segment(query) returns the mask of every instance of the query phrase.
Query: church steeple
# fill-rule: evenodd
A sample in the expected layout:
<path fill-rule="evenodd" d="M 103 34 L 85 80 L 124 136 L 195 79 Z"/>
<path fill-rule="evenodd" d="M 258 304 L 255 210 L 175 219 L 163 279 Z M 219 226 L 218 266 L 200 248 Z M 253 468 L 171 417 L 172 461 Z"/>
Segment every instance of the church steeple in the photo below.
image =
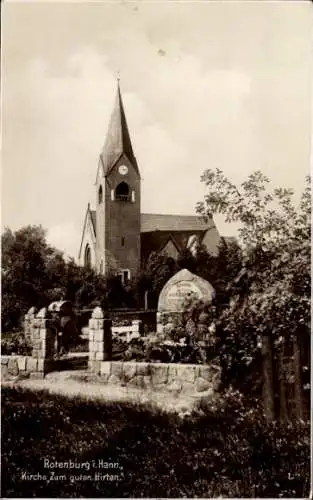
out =
<path fill-rule="evenodd" d="M 110 120 L 107 134 L 104 146 L 101 155 L 104 171 L 104 176 L 108 175 L 120 157 L 124 154 L 132 164 L 139 175 L 139 171 L 136 159 L 133 151 L 128 128 L 124 110 L 124 108 L 118 78 L 117 91 L 114 108 Z"/>

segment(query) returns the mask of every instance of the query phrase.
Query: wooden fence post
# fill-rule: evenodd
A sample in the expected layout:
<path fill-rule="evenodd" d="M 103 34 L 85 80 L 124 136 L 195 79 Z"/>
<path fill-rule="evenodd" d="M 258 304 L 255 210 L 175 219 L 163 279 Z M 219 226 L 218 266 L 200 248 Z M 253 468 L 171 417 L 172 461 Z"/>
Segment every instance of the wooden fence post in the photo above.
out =
<path fill-rule="evenodd" d="M 277 349 L 278 353 L 278 364 L 279 398 L 279 411 L 280 421 L 284 422 L 288 421 L 288 414 L 286 396 L 286 375 L 285 373 L 286 369 L 284 363 L 285 339 L 283 339 L 283 342 L 279 345 Z"/>
<path fill-rule="evenodd" d="M 263 385 L 263 398 L 264 412 L 267 420 L 272 422 L 275 418 L 274 392 L 273 381 L 273 363 L 272 350 L 271 335 L 264 335 L 262 341 L 262 346 L 261 353 L 262 351 Z"/>
<path fill-rule="evenodd" d="M 303 420 L 303 413 L 304 415 L 303 406 L 302 383 L 301 370 L 300 348 L 299 343 L 300 340 L 297 334 L 293 338 L 293 360 L 294 382 L 294 390 L 295 412 L 295 417 L 300 420 Z"/>

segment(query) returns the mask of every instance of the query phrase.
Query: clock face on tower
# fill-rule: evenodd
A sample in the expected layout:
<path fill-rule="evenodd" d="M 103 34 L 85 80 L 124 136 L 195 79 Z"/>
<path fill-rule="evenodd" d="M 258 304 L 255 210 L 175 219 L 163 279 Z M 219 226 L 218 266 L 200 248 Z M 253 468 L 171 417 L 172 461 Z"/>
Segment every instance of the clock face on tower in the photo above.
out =
<path fill-rule="evenodd" d="M 120 165 L 118 171 L 119 169 L 119 173 L 122 175 L 126 175 L 128 172 L 128 167 L 125 165 Z"/>

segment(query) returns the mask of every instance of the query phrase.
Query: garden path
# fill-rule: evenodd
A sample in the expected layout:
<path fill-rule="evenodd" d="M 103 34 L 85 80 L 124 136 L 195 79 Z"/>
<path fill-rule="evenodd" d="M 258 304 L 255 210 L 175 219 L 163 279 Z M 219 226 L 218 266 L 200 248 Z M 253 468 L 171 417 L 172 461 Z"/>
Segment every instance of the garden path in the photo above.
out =
<path fill-rule="evenodd" d="M 117 385 L 107 385 L 94 381 L 88 381 L 88 373 L 84 370 L 76 370 L 74 374 L 73 371 L 57 371 L 47 374 L 44 379 L 37 379 L 29 378 L 25 379 L 13 378 L 2 382 L 2 386 L 19 387 L 32 390 L 44 390 L 52 394 L 59 394 L 68 397 L 79 397 L 88 400 L 96 400 L 112 402 L 128 402 L 156 406 L 166 412 L 174 412 L 183 416 L 190 413 L 199 399 L 189 395 L 181 394 L 176 396 L 154 391 L 143 390 L 134 388 L 128 388 Z"/>

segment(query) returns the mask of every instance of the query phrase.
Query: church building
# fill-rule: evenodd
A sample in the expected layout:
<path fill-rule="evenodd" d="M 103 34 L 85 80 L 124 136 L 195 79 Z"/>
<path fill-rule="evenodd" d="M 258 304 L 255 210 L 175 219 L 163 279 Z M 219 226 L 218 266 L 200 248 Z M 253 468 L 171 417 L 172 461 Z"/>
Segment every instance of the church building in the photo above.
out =
<path fill-rule="evenodd" d="M 220 238 L 219 234 L 212 218 L 205 222 L 202 217 L 193 215 L 151 214 L 141 213 L 141 177 L 139 167 L 134 153 L 126 120 L 120 88 L 118 83 L 116 99 L 103 149 L 99 158 L 95 186 L 96 204 L 93 210 L 88 203 L 79 253 L 79 264 L 89 266 L 93 268 L 102 274 L 115 274 L 120 275 L 123 283 L 129 281 L 145 263 L 153 251 L 176 258 L 181 251 L 187 247 L 192 250 L 198 243 L 203 244 L 211 254 L 216 255 Z"/>

